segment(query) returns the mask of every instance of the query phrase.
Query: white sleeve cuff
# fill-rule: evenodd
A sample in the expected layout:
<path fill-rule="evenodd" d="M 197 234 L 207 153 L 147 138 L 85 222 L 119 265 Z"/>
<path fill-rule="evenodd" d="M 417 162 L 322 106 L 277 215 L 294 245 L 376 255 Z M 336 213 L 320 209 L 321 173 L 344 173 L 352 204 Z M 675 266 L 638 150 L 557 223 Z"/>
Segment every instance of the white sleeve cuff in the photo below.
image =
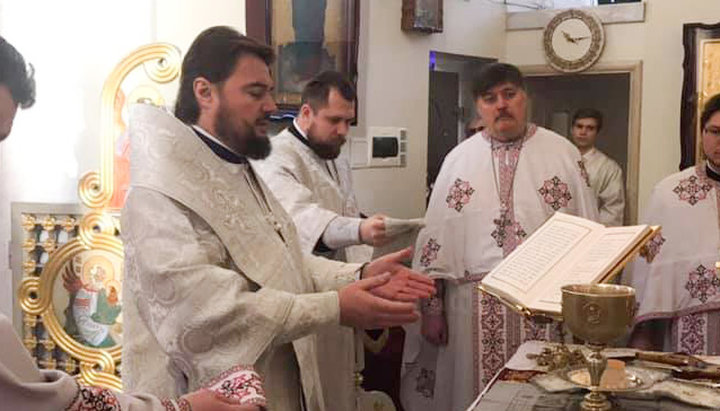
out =
<path fill-rule="evenodd" d="M 330 249 L 335 250 L 349 246 L 361 244 L 360 235 L 360 225 L 363 219 L 339 216 L 331 220 L 328 224 L 322 236 L 323 243 Z"/>

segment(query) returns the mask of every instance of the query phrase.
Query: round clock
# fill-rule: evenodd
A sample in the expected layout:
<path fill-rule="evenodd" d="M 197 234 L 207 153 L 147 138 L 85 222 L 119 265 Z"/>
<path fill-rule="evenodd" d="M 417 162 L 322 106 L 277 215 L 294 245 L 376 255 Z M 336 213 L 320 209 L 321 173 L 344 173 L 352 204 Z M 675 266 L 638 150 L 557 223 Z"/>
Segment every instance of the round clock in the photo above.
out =
<path fill-rule="evenodd" d="M 544 30 L 543 43 L 546 58 L 550 66 L 562 72 L 579 72 L 591 67 L 599 58 L 604 48 L 605 38 L 602 24 L 598 17 L 591 13 L 575 9 L 571 9 L 559 13 L 552 18 Z"/>

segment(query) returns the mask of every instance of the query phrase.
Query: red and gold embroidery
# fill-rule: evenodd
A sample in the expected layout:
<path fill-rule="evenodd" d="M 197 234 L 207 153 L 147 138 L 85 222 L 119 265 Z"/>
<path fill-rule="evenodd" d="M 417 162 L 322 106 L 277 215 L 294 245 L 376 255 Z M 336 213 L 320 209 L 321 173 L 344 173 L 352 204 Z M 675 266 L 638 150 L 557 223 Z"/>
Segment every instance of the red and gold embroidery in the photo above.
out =
<path fill-rule="evenodd" d="M 203 385 L 204 388 L 222 396 L 228 400 L 241 405 L 260 405 L 265 406 L 267 402 L 260 375 L 251 367 L 242 366 L 237 366 L 224 372 Z"/>
<path fill-rule="evenodd" d="M 449 192 L 446 198 L 446 202 L 449 208 L 456 210 L 457 212 L 461 212 L 463 208 L 470 200 L 472 195 L 475 191 L 475 189 L 471 187 L 469 182 L 457 178 L 449 190 Z"/>
<path fill-rule="evenodd" d="M 700 178 L 695 175 L 693 175 L 685 179 L 682 179 L 679 183 L 673 190 L 674 193 L 678 195 L 679 200 L 688 202 L 690 205 L 694 205 L 705 199 L 712 188 L 712 185 L 705 178 Z"/>
<path fill-rule="evenodd" d="M 666 240 L 659 232 L 651 238 L 647 244 L 641 248 L 639 253 L 641 257 L 645 258 L 648 263 L 651 263 L 654 259 L 659 253 L 662 246 Z"/>
<path fill-rule="evenodd" d="M 703 303 L 720 292 L 720 280 L 713 269 L 709 269 L 701 264 L 693 271 L 689 273 L 688 281 L 686 282 L 685 289 L 690 293 L 691 297 L 699 300 Z"/>
<path fill-rule="evenodd" d="M 180 398 L 176 400 L 166 399 L 161 401 L 161 403 L 164 407 L 166 411 L 192 411 L 191 405 L 187 399 L 183 398 Z"/>
<path fill-rule="evenodd" d="M 484 294 L 482 294 L 480 303 L 481 313 L 480 318 L 482 333 L 481 361 L 482 365 L 482 374 L 479 378 L 483 384 L 487 384 L 492 378 L 496 372 L 500 370 L 506 361 L 505 348 L 506 342 L 505 325 L 505 309 L 502 303 L 494 297 Z"/>
<path fill-rule="evenodd" d="M 591 187 L 590 182 L 589 175 L 586 168 L 585 164 L 583 160 L 580 160 L 577 162 L 580 169 L 580 173 L 582 178 L 585 182 L 587 186 L 587 187 Z"/>
<path fill-rule="evenodd" d="M 431 263 L 437 259 L 439 250 L 440 250 L 441 246 L 434 238 L 430 238 L 426 244 L 423 247 L 421 252 L 420 263 L 423 267 L 428 267 Z"/>
<path fill-rule="evenodd" d="M 495 241 L 498 247 L 501 248 L 508 253 L 515 249 L 527 235 L 521 225 L 511 217 L 508 216 L 509 213 L 501 213 L 500 217 L 492 220 L 496 228 L 490 235 Z"/>
<path fill-rule="evenodd" d="M 552 209 L 556 211 L 567 206 L 572 198 L 568 185 L 562 181 L 559 177 L 555 176 L 549 180 L 545 180 L 543 186 L 538 191 L 543 198 L 546 204 L 550 205 Z"/>
<path fill-rule="evenodd" d="M 704 345 L 704 336 L 706 332 L 706 321 L 703 313 L 696 313 L 683 316 L 678 319 L 680 329 L 679 344 L 681 352 L 693 355 L 705 354 Z"/>
<path fill-rule="evenodd" d="M 86 387 L 84 386 L 79 388 L 78 392 L 70 405 L 66 409 L 66 411 L 119 411 L 122 409 L 118 399 L 111 390 L 97 387 Z"/>

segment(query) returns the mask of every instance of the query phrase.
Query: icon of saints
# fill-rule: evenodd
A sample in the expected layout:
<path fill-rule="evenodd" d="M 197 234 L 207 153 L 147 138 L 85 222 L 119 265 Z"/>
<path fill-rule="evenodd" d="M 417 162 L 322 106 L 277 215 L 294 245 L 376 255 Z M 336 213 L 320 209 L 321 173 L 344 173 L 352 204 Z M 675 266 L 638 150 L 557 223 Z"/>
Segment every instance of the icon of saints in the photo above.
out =
<path fill-rule="evenodd" d="M 66 332 L 75 339 L 89 346 L 97 348 L 106 348 L 118 345 L 121 328 L 119 324 L 122 308 L 119 301 L 120 283 L 115 280 L 115 270 L 112 264 L 106 257 L 99 255 L 93 255 L 86 259 L 77 257 L 67 264 L 62 274 L 64 286 L 70 297 L 68 307 L 65 312 L 67 320 L 65 326 Z"/>

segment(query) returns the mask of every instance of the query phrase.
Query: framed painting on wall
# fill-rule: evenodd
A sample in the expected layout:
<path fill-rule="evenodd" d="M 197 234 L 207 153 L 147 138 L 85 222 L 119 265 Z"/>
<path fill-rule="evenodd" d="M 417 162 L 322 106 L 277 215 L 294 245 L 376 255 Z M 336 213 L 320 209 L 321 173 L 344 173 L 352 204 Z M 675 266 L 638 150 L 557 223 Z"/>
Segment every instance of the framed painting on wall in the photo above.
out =
<path fill-rule="evenodd" d="M 720 93 L 720 23 L 711 25 L 696 23 L 683 25 L 683 40 L 685 55 L 683 64 L 684 72 L 681 107 L 681 160 L 679 168 L 681 170 L 704 160 L 702 148 L 699 119 L 704 105 L 713 95 Z"/>
<path fill-rule="evenodd" d="M 403 0 L 402 5 L 401 29 L 405 31 L 416 31 L 428 33 L 443 32 L 443 0 Z"/>
<path fill-rule="evenodd" d="M 247 35 L 272 46 L 276 53 L 276 61 L 273 68 L 273 73 L 276 84 L 275 96 L 279 109 L 279 117 L 294 116 L 299 109 L 302 89 L 309 80 L 324 70 L 335 70 L 345 74 L 351 81 L 356 82 L 357 74 L 357 59 L 359 35 L 359 0 L 260 0 L 246 2 Z"/>

